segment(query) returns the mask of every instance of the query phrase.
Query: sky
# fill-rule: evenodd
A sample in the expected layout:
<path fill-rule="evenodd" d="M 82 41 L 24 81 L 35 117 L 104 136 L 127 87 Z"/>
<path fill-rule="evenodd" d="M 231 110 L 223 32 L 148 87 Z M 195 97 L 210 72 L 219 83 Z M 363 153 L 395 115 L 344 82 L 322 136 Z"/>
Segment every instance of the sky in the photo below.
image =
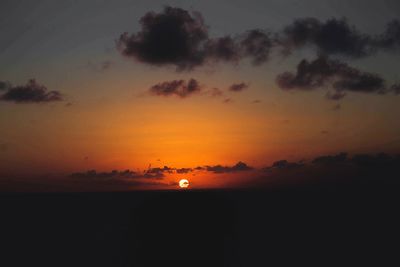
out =
<path fill-rule="evenodd" d="M 189 178 L 193 187 L 226 187 L 264 177 L 266 168 L 310 164 L 319 157 L 335 157 L 346 151 L 346 162 L 357 162 L 357 155 L 371 155 L 373 161 L 379 159 L 377 152 L 395 156 L 400 150 L 400 124 L 397 117 L 400 112 L 400 78 L 398 70 L 400 55 L 400 4 L 397 0 L 341 1 L 317 0 L 225 1 L 77 1 L 30 1 L 6 0 L 0 2 L 0 184 L 15 190 L 31 187 L 35 190 L 58 188 L 90 190 L 113 188 L 173 188 L 181 178 Z"/>

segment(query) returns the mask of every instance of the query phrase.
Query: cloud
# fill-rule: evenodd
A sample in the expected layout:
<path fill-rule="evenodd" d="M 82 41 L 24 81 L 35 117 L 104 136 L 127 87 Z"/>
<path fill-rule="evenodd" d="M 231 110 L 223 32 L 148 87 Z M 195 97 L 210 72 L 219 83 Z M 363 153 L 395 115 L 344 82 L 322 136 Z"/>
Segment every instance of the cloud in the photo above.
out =
<path fill-rule="evenodd" d="M 369 154 L 356 154 L 349 158 L 348 153 L 342 152 L 335 155 L 325 155 L 317 157 L 312 161 L 312 164 L 321 165 L 329 165 L 346 164 L 369 169 L 374 168 L 379 168 L 384 167 L 382 168 L 391 167 L 398 167 L 400 162 L 400 155 L 390 155 L 385 153 Z"/>
<path fill-rule="evenodd" d="M 284 160 L 277 161 L 271 166 L 264 168 L 265 174 L 260 176 L 257 180 L 251 182 L 253 186 L 259 187 L 266 184 L 270 188 L 273 186 L 281 186 L 294 185 L 299 189 L 301 186 L 321 188 L 320 186 L 327 186 L 332 189 L 338 186 L 344 186 L 352 185 L 358 188 L 362 188 L 365 184 L 374 187 L 387 184 L 388 185 L 394 184 L 398 186 L 400 182 L 399 178 L 400 170 L 400 155 L 391 155 L 383 153 L 375 154 L 360 154 L 349 157 L 347 153 L 342 152 L 334 155 L 325 155 L 319 156 L 310 162 L 289 163 L 288 161 Z"/>
<path fill-rule="evenodd" d="M 78 172 L 70 174 L 69 177 L 72 178 L 85 179 L 104 180 L 117 179 L 115 180 L 122 179 L 122 180 L 129 179 L 139 179 L 143 178 L 150 179 L 162 179 L 163 177 L 162 171 L 152 171 L 148 170 L 142 173 L 138 172 L 132 171 L 128 169 L 123 171 L 113 170 L 109 172 L 98 172 L 95 170 L 90 170 L 86 172 Z"/>
<path fill-rule="evenodd" d="M 385 32 L 376 40 L 376 45 L 381 48 L 389 50 L 398 49 L 400 48 L 400 20 L 395 19 L 391 21 L 387 24 Z"/>
<path fill-rule="evenodd" d="M 239 83 L 232 84 L 229 88 L 229 91 L 234 92 L 239 92 L 244 90 L 248 88 L 249 86 L 249 85 L 243 82 Z"/>
<path fill-rule="evenodd" d="M 218 165 L 210 166 L 206 166 L 203 168 L 207 171 L 215 173 L 226 173 L 244 171 L 248 171 L 254 169 L 245 163 L 240 161 L 241 162 L 239 162 L 233 166 L 226 166 Z"/>
<path fill-rule="evenodd" d="M 239 34 L 213 37 L 209 37 L 209 28 L 205 23 L 202 16 L 199 12 L 192 12 L 179 8 L 167 6 L 160 12 L 147 12 L 140 20 L 140 28 L 137 32 L 130 34 L 126 32 L 122 34 L 116 42 L 118 50 L 122 55 L 153 66 L 173 66 L 178 71 L 191 71 L 198 67 L 219 62 L 235 65 L 248 58 L 255 67 L 268 61 L 272 53 L 276 50 L 283 52 L 288 55 L 295 51 L 306 47 L 315 51 L 317 58 L 313 60 L 303 59 L 297 66 L 296 72 L 286 71 L 277 76 L 276 81 L 280 88 L 286 90 L 313 90 L 321 88 L 330 90 L 325 95 L 327 100 L 340 101 L 350 92 L 368 93 L 380 95 L 389 92 L 400 94 L 400 87 L 397 83 L 388 88 L 385 80 L 380 74 L 362 71 L 343 62 L 343 58 L 355 59 L 370 56 L 380 51 L 392 52 L 400 47 L 400 20 L 392 20 L 381 34 L 374 35 L 361 32 L 345 18 L 332 18 L 324 21 L 310 17 L 296 19 L 279 31 L 273 31 L 257 29 L 250 29 Z M 182 80 L 166 81 L 152 86 L 149 90 L 151 94 L 161 96 L 169 96 L 173 95 L 183 98 L 190 96 L 202 90 L 197 80 L 192 79 L 188 81 Z M 229 91 L 238 92 L 248 88 L 248 84 L 238 83 L 228 88 Z M 211 96 L 216 97 L 224 94 L 218 88 L 206 92 Z M 231 99 L 227 98 L 222 102 L 231 103 Z M 331 58 L 338 55 L 340 60 Z"/>
<path fill-rule="evenodd" d="M 0 96 L 0 101 L 6 101 L 18 103 L 44 103 L 58 101 L 62 101 L 63 97 L 61 93 L 57 91 L 49 91 L 45 86 L 38 84 L 35 79 L 30 79 L 26 85 L 16 86 L 12 86 L 8 88 L 4 94 Z"/>
<path fill-rule="evenodd" d="M 309 162 L 299 161 L 301 162 L 290 162 L 286 160 L 282 160 L 276 161 L 270 166 L 263 168 L 262 170 L 282 169 L 280 170 L 288 169 L 295 169 L 300 167 L 311 166 L 338 166 L 343 164 L 356 166 L 363 167 L 372 167 L 391 166 L 395 166 L 396 163 L 400 163 L 400 155 L 390 155 L 385 153 L 371 154 L 356 154 L 350 158 L 347 152 L 341 152 L 333 155 L 322 155 L 315 158 Z M 327 133 L 324 130 L 323 133 Z"/>
<path fill-rule="evenodd" d="M 347 153 L 342 152 L 336 155 L 325 155 L 317 157 L 312 161 L 312 163 L 317 164 L 328 164 L 345 162 L 347 159 Z"/>
<path fill-rule="evenodd" d="M 235 39 L 229 36 L 222 37 L 213 39 L 209 39 L 206 44 L 204 49 L 205 53 L 205 57 L 211 60 L 237 63 L 241 59 L 240 49 Z"/>
<path fill-rule="evenodd" d="M 190 13 L 183 9 L 166 6 L 163 11 L 159 13 L 151 12 L 146 13 L 140 20 L 141 30 L 135 34 L 130 35 L 127 33 L 123 33 L 117 42 L 117 46 L 123 55 L 134 58 L 138 61 L 154 65 L 175 65 L 178 70 L 191 69 L 203 63 L 205 55 L 204 51 L 201 47 L 208 39 L 208 30 L 200 14 L 201 13 Z"/>
<path fill-rule="evenodd" d="M 360 32 L 355 26 L 350 24 L 346 18 L 332 18 L 325 21 L 310 17 L 296 19 L 288 25 L 284 26 L 282 30 L 273 32 L 259 29 L 251 29 L 235 35 L 218 36 L 213 38 L 209 37 L 209 28 L 205 23 L 202 16 L 199 12 L 190 12 L 181 8 L 167 6 L 160 12 L 147 12 L 140 20 L 141 29 L 135 33 L 130 34 L 126 32 L 120 35 L 116 42 L 118 50 L 122 55 L 153 66 L 165 66 L 170 65 L 176 67 L 177 71 L 189 71 L 208 63 L 219 62 L 235 64 L 244 59 L 250 59 L 253 65 L 258 66 L 268 61 L 274 49 L 279 49 L 287 55 L 304 47 L 308 47 L 314 50 L 318 56 L 342 56 L 350 58 L 363 58 L 382 50 L 389 51 L 400 48 L 400 20 L 394 20 L 389 23 L 382 34 L 374 35 Z"/>
<path fill-rule="evenodd" d="M 90 170 L 86 172 L 79 172 L 73 173 L 69 175 L 71 178 L 87 178 L 94 179 L 92 178 L 99 179 L 120 178 L 136 178 L 140 176 L 135 172 L 129 170 L 121 171 L 114 170 L 110 172 L 100 172 L 100 173 L 95 170 Z"/>
<path fill-rule="evenodd" d="M 150 184 L 151 185 L 175 185 L 173 184 L 164 184 L 157 182 L 151 182 L 154 181 L 165 180 L 166 174 L 187 174 L 193 172 L 202 172 L 206 171 L 218 174 L 223 173 L 229 173 L 252 170 L 254 169 L 243 162 L 239 162 L 233 166 L 224 166 L 220 165 L 208 166 L 199 166 L 195 168 L 177 168 L 165 166 L 161 167 L 151 167 L 151 164 L 145 171 L 120 170 L 114 170 L 107 172 L 101 172 L 94 170 L 90 170 L 82 172 L 76 172 L 68 175 L 69 178 L 84 182 L 100 182 L 108 184 L 117 184 L 144 185 Z"/>
<path fill-rule="evenodd" d="M 309 47 L 316 50 L 318 55 L 329 56 L 343 56 L 351 58 L 362 58 L 373 55 L 377 52 L 382 51 L 391 52 L 400 48 L 400 20 L 396 19 L 389 22 L 383 32 L 377 35 L 362 33 L 353 25 L 349 24 L 346 18 L 336 19 L 338 18 L 332 18 L 323 22 L 315 18 L 308 17 L 306 18 L 300 18 L 295 20 L 290 24 L 284 27 L 283 31 L 276 33 L 275 46 L 282 48 L 285 54 L 289 54 L 295 50 L 305 47 Z"/>
<path fill-rule="evenodd" d="M 356 28 L 348 23 L 346 19 L 338 19 L 334 18 L 330 19 L 325 22 L 322 22 L 315 18 L 300 18 L 302 19 L 297 19 L 291 24 L 285 27 L 281 34 L 280 41 L 283 47 L 290 52 L 294 49 L 297 49 L 306 46 L 312 46 L 316 47 L 318 54 L 329 55 L 340 55 L 357 58 L 363 57 L 369 55 L 374 51 L 371 37 L 369 35 L 360 33 Z"/>
<path fill-rule="evenodd" d="M 144 178 L 158 178 L 160 179 L 164 177 L 164 173 L 174 173 L 172 172 L 176 169 L 172 168 L 168 167 L 169 166 L 165 166 L 161 168 L 161 167 L 148 168 L 143 174 Z"/>
<path fill-rule="evenodd" d="M 183 98 L 190 96 L 201 91 L 203 89 L 202 88 L 198 82 L 198 81 L 194 79 L 191 79 L 187 82 L 183 80 L 176 80 L 163 82 L 152 86 L 149 90 L 151 94 L 159 96 L 170 96 L 174 95 Z"/>
<path fill-rule="evenodd" d="M 69 179 L 68 183 L 74 182 L 73 183 L 74 186 L 78 186 L 80 190 L 90 191 L 95 190 L 105 190 L 109 191 L 120 190 L 129 190 L 133 187 L 137 187 L 139 188 L 151 186 L 170 186 L 169 184 L 162 181 L 162 177 L 156 175 L 152 175 L 144 173 L 140 173 L 128 170 L 122 171 L 115 170 L 108 172 L 98 172 L 95 170 L 90 170 L 86 172 L 80 172 L 72 173 L 66 177 Z M 67 190 L 71 190 L 66 186 Z"/>
<path fill-rule="evenodd" d="M 285 90 L 311 90 L 323 87 L 329 87 L 337 91 L 332 95 L 327 95 L 328 98 L 337 100 L 344 97 L 344 91 L 382 94 L 386 92 L 385 80 L 377 74 L 367 72 L 363 72 L 344 63 L 338 60 L 329 59 L 325 57 L 318 57 L 317 59 L 310 61 L 304 59 L 298 64 L 296 73 L 289 72 L 285 72 L 277 76 L 276 81 L 279 87 Z"/>
<path fill-rule="evenodd" d="M 276 33 L 277 37 L 276 40 L 277 46 L 283 48 L 285 54 L 289 54 L 295 50 L 304 47 L 308 47 L 315 48 L 318 55 L 333 56 L 333 55 L 344 56 L 352 58 L 361 58 L 370 56 L 380 51 L 391 52 L 400 49 L 400 20 L 396 19 L 390 21 L 386 26 L 385 30 L 380 34 L 375 35 L 360 32 L 354 25 L 350 25 L 346 18 L 336 19 L 338 18 L 331 18 L 322 23 L 318 18 L 297 18 L 293 23 L 284 27 L 283 31 Z"/>
<path fill-rule="evenodd" d="M 150 173 L 156 173 L 165 172 L 172 173 L 174 169 L 175 168 L 171 168 L 167 166 L 163 166 L 165 167 L 156 167 L 150 168 L 145 172 Z"/>
<path fill-rule="evenodd" d="M 280 161 L 275 161 L 272 165 L 263 169 L 263 170 L 268 171 L 272 169 L 295 169 L 304 166 L 304 164 L 302 163 L 290 162 L 286 160 L 278 160 Z"/>
<path fill-rule="evenodd" d="M 98 172 L 95 170 L 73 173 L 68 176 L 75 181 L 88 184 L 97 183 L 108 185 L 131 185 L 129 186 L 152 185 L 173 186 L 177 183 L 166 182 L 166 174 L 179 175 L 184 175 L 193 172 L 209 172 L 215 174 L 231 174 L 252 171 L 251 173 L 247 173 L 249 178 L 244 184 L 257 185 L 267 184 L 270 185 L 284 185 L 293 184 L 306 186 L 315 184 L 336 185 L 354 182 L 356 186 L 371 182 L 381 184 L 386 182 L 399 184 L 400 162 L 400 155 L 391 155 L 383 153 L 373 154 L 356 154 L 351 157 L 345 152 L 331 155 L 322 155 L 307 161 L 303 160 L 296 162 L 291 162 L 285 159 L 276 161 L 270 166 L 264 168 L 256 169 L 240 161 L 236 164 L 232 166 L 216 165 L 199 166 L 194 168 L 175 168 L 166 166 L 150 168 L 144 171 L 135 171 L 127 170 L 121 171 L 115 170 L 108 172 Z"/>
<path fill-rule="evenodd" d="M 371 168 L 380 167 L 398 167 L 400 162 L 400 155 L 394 156 L 384 153 L 379 153 L 374 155 L 366 154 L 357 154 L 352 157 L 351 162 L 359 166 L 363 166 Z"/>
<path fill-rule="evenodd" d="M 274 46 L 274 41 L 271 37 L 271 34 L 258 29 L 254 29 L 245 33 L 240 43 L 243 55 L 252 58 L 253 65 L 259 65 L 266 62 L 269 58 L 271 50 Z"/>
<path fill-rule="evenodd" d="M 76 172 L 68 175 L 68 177 L 81 180 L 89 180 L 107 182 L 113 181 L 117 183 L 119 181 L 124 182 L 132 182 L 132 180 L 163 180 L 167 174 L 186 174 L 195 171 L 199 171 L 204 170 L 199 168 L 191 169 L 193 168 L 174 168 L 166 166 L 160 167 L 153 167 L 149 166 L 149 168 L 143 171 L 132 171 L 128 169 L 123 171 L 115 170 L 108 172 L 99 172 L 95 170 L 91 170 L 84 172 Z M 140 181 L 136 184 L 140 185 Z M 160 182 L 156 184 L 161 185 Z"/>
<path fill-rule="evenodd" d="M 176 168 L 176 173 L 181 174 L 185 174 L 193 171 L 193 169 L 191 168 L 178 168 L 177 170 Z"/>
<path fill-rule="evenodd" d="M 258 29 L 250 30 L 242 34 L 235 36 L 224 36 L 213 38 L 209 37 L 208 27 L 205 24 L 201 14 L 198 12 L 190 12 L 184 9 L 167 6 L 162 12 L 147 12 L 140 20 L 141 30 L 132 34 L 126 32 L 120 35 L 116 42 L 117 47 L 121 54 L 147 64 L 158 66 L 170 65 L 175 66 L 177 71 L 191 70 L 208 62 L 223 62 L 236 63 L 244 58 L 251 58 L 253 65 L 259 65 L 267 61 L 273 44 L 270 34 Z"/>

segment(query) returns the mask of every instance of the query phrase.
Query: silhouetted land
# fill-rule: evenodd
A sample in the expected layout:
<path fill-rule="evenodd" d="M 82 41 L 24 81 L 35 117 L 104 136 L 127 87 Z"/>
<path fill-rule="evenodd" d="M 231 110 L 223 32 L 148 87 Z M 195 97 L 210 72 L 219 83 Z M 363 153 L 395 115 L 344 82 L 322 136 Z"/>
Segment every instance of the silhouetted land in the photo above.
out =
<path fill-rule="evenodd" d="M 290 266 L 304 264 L 315 266 L 336 266 L 349 265 L 358 266 L 364 263 L 370 263 L 376 266 L 393 266 L 399 264 L 399 195 L 397 187 L 389 187 L 348 185 L 340 187 L 289 187 L 270 190 L 223 190 L 157 191 L 118 193 L 86 193 L 2 194 L 1 199 L 1 242 L 3 246 L 0 261 L 0 266 L 187 266 Z"/>

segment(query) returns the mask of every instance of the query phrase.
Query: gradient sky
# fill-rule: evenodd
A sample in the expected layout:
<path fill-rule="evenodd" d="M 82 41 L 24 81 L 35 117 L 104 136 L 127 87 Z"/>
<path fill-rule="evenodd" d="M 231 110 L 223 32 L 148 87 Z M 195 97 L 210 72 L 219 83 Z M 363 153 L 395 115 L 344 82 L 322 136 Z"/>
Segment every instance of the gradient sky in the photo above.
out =
<path fill-rule="evenodd" d="M 328 88 L 320 88 L 313 90 L 283 90 L 276 83 L 276 76 L 286 71 L 294 72 L 301 59 L 313 60 L 316 56 L 312 48 L 297 49 L 289 56 L 272 55 L 267 63 L 254 67 L 248 58 L 234 64 L 223 62 L 203 65 L 190 70 L 176 71 L 173 65 L 154 66 L 123 55 L 115 46 L 122 32 L 132 34 L 141 31 L 140 18 L 150 11 L 161 13 L 166 5 L 201 13 L 211 38 L 229 35 L 234 36 L 253 29 L 278 32 L 298 18 L 311 17 L 323 22 L 330 18 L 345 19 L 360 32 L 375 35 L 384 32 L 387 23 L 400 17 L 400 5 L 397 0 L 349 1 L 309 0 L 231 1 L 77 1 L 38 1 L 3 0 L 0 5 L 0 80 L 14 85 L 25 85 L 30 78 L 51 90 L 61 92 L 64 100 L 23 103 L 0 101 L 0 179 L 29 179 L 33 181 L 39 177 L 59 177 L 92 169 L 105 172 L 129 169 L 140 172 L 156 167 L 191 168 L 199 166 L 234 166 L 239 160 L 255 168 L 263 168 L 280 159 L 292 161 L 308 160 L 320 155 L 333 154 L 345 151 L 352 154 L 385 152 L 396 153 L 400 151 L 400 96 L 390 92 L 385 94 L 357 92 L 346 92 L 346 97 L 336 101 L 326 99 Z M 400 52 L 381 49 L 370 56 L 358 58 L 332 57 L 364 72 L 378 73 L 389 86 L 400 82 L 399 68 Z M 151 95 L 148 90 L 154 85 L 167 81 L 196 79 L 202 87 L 202 92 L 185 97 Z M 195 184 L 207 186 L 227 184 L 229 179 L 212 179 L 207 174 L 189 174 Z M 238 92 L 229 91 L 230 85 L 244 83 L 249 87 Z M 212 96 L 209 91 L 217 87 L 223 92 L 223 96 Z M 179 175 L 171 173 L 168 182 L 176 182 Z M 228 175 L 241 176 L 230 170 Z"/>

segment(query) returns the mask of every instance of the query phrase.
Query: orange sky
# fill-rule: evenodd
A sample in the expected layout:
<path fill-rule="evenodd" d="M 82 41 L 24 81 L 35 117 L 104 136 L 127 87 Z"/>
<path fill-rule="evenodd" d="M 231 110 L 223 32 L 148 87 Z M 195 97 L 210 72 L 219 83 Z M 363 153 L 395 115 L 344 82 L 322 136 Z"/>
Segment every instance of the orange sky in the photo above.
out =
<path fill-rule="evenodd" d="M 73 12 L 76 6 L 54 12 L 52 5 L 46 6 L 38 5 L 35 13 L 26 18 L 30 27 L 19 21 L 2 28 L 15 30 L 15 34 L 7 29 L 0 41 L 0 48 L 4 48 L 4 53 L 0 53 L 0 82 L 6 81 L 14 85 L 23 85 L 33 78 L 50 90 L 62 92 L 63 102 L 29 103 L 0 102 L 0 179 L 11 177 L 64 177 L 70 173 L 90 170 L 105 171 L 130 169 L 144 171 L 149 167 L 192 168 L 207 165 L 232 166 L 240 161 L 257 168 L 266 167 L 276 160 L 285 159 L 292 161 L 309 160 L 319 155 L 336 153 L 383 152 L 394 153 L 400 151 L 399 97 L 392 93 L 384 94 L 346 91 L 346 97 L 338 101 L 326 100 L 326 93 L 333 88 L 330 84 L 314 90 L 283 90 L 276 84 L 276 76 L 286 71 L 295 72 L 300 59 L 314 57 L 315 48 L 298 50 L 285 57 L 274 55 L 263 65 L 253 66 L 250 59 L 226 63 L 217 60 L 189 70 L 177 71 L 174 64 L 158 65 L 144 62 L 137 58 L 124 56 L 116 49 L 116 40 L 124 31 L 137 32 L 141 30 L 140 18 L 149 10 L 164 12 L 161 4 L 152 4 L 144 9 L 136 9 L 131 6 L 132 14 L 121 7 L 79 7 L 93 12 L 89 20 L 79 12 Z M 258 12 L 258 8 L 249 6 L 248 20 L 239 21 L 232 15 L 223 20 L 216 17 L 210 4 L 203 3 L 193 7 L 199 9 L 207 22 L 209 36 L 235 35 L 252 28 L 262 28 L 266 25 L 280 29 L 294 19 L 299 11 L 303 17 L 313 16 L 309 9 L 283 8 L 277 18 L 273 11 L 270 17 Z M 399 54 L 382 53 L 349 62 L 349 66 L 365 71 L 382 74 L 389 84 L 398 81 Z M 200 82 L 201 92 L 182 98 L 175 95 L 159 96 L 149 94 L 149 88 L 159 83 L 181 79 L 187 81 L 192 78 Z M 321 6 L 321 19 L 354 15 L 356 25 L 365 32 L 382 31 L 387 20 L 379 20 L 379 26 L 373 25 L 366 19 L 359 20 L 357 10 L 327 10 Z M 194 185 L 203 186 L 227 184 L 240 178 L 222 178 L 233 174 L 219 175 L 199 173 L 191 177 Z M 249 87 L 239 92 L 229 91 L 230 85 L 244 82 Z M 218 5 L 230 14 L 241 14 L 243 10 Z M 217 87 L 223 92 L 222 96 L 211 96 L 209 91 Z M 28 10 L 21 6 L 9 10 L 25 14 Z M 50 13 L 54 21 L 54 29 L 49 27 L 47 18 Z M 174 182 L 178 178 L 170 177 L 165 181 Z M 228 24 L 230 32 L 224 32 L 224 25 Z"/>

